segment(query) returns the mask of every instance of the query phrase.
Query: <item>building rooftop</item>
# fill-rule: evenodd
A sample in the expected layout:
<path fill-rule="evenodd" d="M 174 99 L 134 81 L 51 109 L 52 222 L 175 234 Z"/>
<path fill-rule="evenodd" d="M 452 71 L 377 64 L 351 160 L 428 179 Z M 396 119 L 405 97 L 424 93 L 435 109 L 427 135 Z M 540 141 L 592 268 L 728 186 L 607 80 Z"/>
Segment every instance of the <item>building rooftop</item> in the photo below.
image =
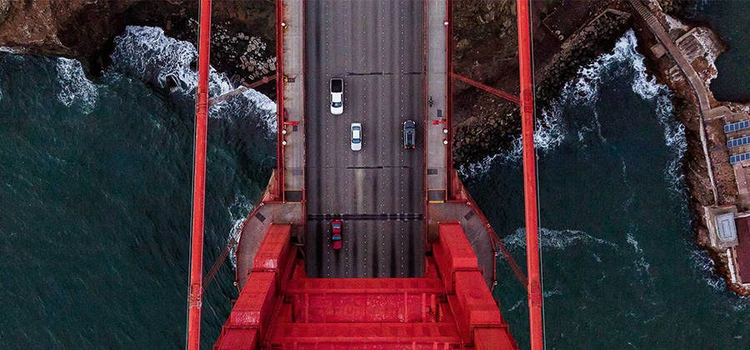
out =
<path fill-rule="evenodd" d="M 730 213 L 723 214 L 716 217 L 717 232 L 717 236 L 720 241 L 725 244 L 731 244 L 737 240 L 737 234 L 736 230 L 734 212 L 728 212 Z"/>
<path fill-rule="evenodd" d="M 714 248 L 723 250 L 738 245 L 737 236 L 737 230 L 735 224 L 735 218 L 737 214 L 737 209 L 735 205 L 704 207 L 704 213 L 709 233 L 710 243 Z"/>
<path fill-rule="evenodd" d="M 737 217 L 735 220 L 739 244 L 735 247 L 737 267 L 737 274 L 740 280 L 739 283 L 750 283 L 750 216 Z"/>

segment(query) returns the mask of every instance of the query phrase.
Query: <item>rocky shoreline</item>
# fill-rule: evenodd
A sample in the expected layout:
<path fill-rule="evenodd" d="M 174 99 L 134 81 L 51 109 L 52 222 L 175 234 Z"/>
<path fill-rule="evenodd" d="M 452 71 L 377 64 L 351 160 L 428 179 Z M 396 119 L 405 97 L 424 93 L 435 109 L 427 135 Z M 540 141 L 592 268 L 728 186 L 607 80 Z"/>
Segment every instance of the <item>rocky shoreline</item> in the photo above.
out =
<path fill-rule="evenodd" d="M 110 55 L 114 48 L 114 38 L 122 34 L 128 25 L 161 27 L 167 36 L 195 43 L 197 36 L 197 26 L 198 2 L 186 0 L 95 0 L 38 0 L 20 1 L 0 0 L 0 46 L 17 53 L 60 56 L 77 59 L 82 62 L 87 75 L 96 78 L 110 65 Z M 272 74 L 275 67 L 275 0 L 238 1 L 226 0 L 213 0 L 212 27 L 211 63 L 218 71 L 226 72 L 235 85 L 246 84 Z M 275 95 L 275 84 L 269 84 L 259 89 L 273 99 Z"/>
<path fill-rule="evenodd" d="M 626 12 L 627 4 L 617 0 L 600 0 L 566 4 L 564 8 L 560 2 L 535 3 L 533 14 L 534 52 L 536 99 L 538 113 L 556 98 L 563 86 L 577 76 L 579 67 L 591 62 L 603 53 L 609 51 L 630 26 L 630 14 Z M 480 7 L 474 2 L 456 3 L 454 40 L 455 44 L 454 71 L 459 74 L 513 94 L 518 94 L 517 30 L 515 19 L 514 3 L 509 1 L 490 1 Z M 510 148 L 513 141 L 520 133 L 520 116 L 518 106 L 472 87 L 455 82 L 454 104 L 455 134 L 454 160 L 456 164 L 467 165 L 476 163 Z M 493 25 L 504 30 L 484 29 Z M 496 45 L 500 48 L 494 51 L 485 49 Z"/>
<path fill-rule="evenodd" d="M 741 200 L 735 175 L 735 171 L 729 161 L 729 154 L 725 146 L 727 139 L 722 130 L 725 122 L 722 118 L 722 113 L 749 113 L 750 104 L 717 101 L 710 90 L 710 82 L 719 74 L 713 61 L 728 48 L 710 28 L 686 24 L 665 12 L 656 2 L 651 2 L 651 9 L 685 56 L 692 58 L 691 63 L 705 89 L 709 105 L 702 111 L 695 90 L 676 67 L 673 59 L 664 53 L 662 48 L 642 19 L 634 21 L 634 28 L 640 44 L 639 51 L 645 56 L 649 71 L 655 75 L 658 82 L 667 85 L 674 94 L 672 99 L 675 107 L 675 116 L 685 128 L 687 148 L 682 167 L 688 191 L 693 231 L 697 245 L 708 252 L 714 263 L 715 272 L 723 276 L 729 289 L 741 295 L 750 295 L 750 288 L 734 282 L 727 252 L 712 245 L 704 208 L 720 208 L 728 206 L 736 206 L 739 211 L 747 210 L 747 204 Z M 706 136 L 701 137 L 702 127 Z"/>
<path fill-rule="evenodd" d="M 535 58 L 535 75 L 538 111 L 556 98 L 563 86 L 577 75 L 579 68 L 612 48 L 615 42 L 628 28 L 634 28 L 650 71 L 673 91 L 676 117 L 685 125 L 688 149 L 682 165 L 689 193 L 696 242 L 710 252 L 719 273 L 729 276 L 725 254 L 709 247 L 708 231 L 701 209 L 714 203 L 700 135 L 698 102 L 689 85 L 683 80 L 676 79 L 672 66 L 665 57 L 652 49 L 656 42 L 642 21 L 634 19 L 634 9 L 624 0 L 594 0 L 568 3 L 564 7 L 560 1 L 535 1 L 533 11 Z M 156 2 L 148 0 L 74 0 L 64 1 L 46 0 L 20 1 L 0 0 L 0 45 L 20 53 L 62 56 L 81 59 L 88 74 L 96 77 L 108 65 L 114 38 L 123 32 L 126 25 L 160 26 L 171 37 L 194 42 L 197 35 L 197 1 L 167 0 Z M 515 20 L 515 2 L 508 0 L 456 1 L 454 12 L 454 72 L 513 94 L 518 94 L 517 31 Z M 274 46 L 275 0 L 247 1 L 213 0 L 212 65 L 229 76 L 234 84 L 247 84 L 274 73 Z M 456 81 L 454 97 L 456 132 L 454 159 L 457 165 L 472 164 L 510 148 L 512 140 L 520 133 L 520 119 L 516 105 Z M 717 156 L 713 164 L 720 203 L 739 203 L 734 174 L 727 157 Z M 716 38 L 716 52 L 697 69 L 707 83 L 716 73 L 712 61 L 724 48 Z M 681 10 L 690 0 L 659 0 L 664 13 L 680 17 Z M 659 19 L 678 36 L 690 28 L 669 16 Z M 750 109 L 748 105 L 720 103 L 711 97 L 711 106 L 715 108 L 723 105 L 731 109 Z M 275 97 L 274 84 L 267 84 L 259 89 L 271 98 Z M 746 295 L 750 292 L 728 282 L 733 290 Z M 711 144 L 720 144 L 726 140 L 716 139 Z M 716 37 L 706 28 L 709 38 Z"/>

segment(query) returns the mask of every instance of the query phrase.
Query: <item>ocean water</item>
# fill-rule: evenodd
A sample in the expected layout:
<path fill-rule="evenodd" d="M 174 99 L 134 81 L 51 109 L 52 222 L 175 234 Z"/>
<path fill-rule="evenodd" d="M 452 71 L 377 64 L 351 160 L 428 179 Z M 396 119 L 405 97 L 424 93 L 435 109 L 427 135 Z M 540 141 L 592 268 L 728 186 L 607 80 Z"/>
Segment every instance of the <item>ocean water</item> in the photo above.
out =
<path fill-rule="evenodd" d="M 546 127 L 535 135 L 538 146 L 538 174 L 546 337 L 548 347 L 554 349 L 745 349 L 750 345 L 750 301 L 727 291 L 723 280 L 713 273 L 710 258 L 693 243 L 681 161 L 686 148 L 684 129 L 675 119 L 668 89 L 658 84 L 646 74 L 642 56 L 636 52 L 635 34 L 628 32 L 618 41 L 614 50 L 581 69 L 578 78 L 568 83 L 557 101 L 540 113 Z M 523 217 L 522 173 L 519 148 L 464 169 L 468 188 L 517 261 L 525 267 L 525 236 Z M 521 348 L 528 348 L 528 315 L 525 291 L 505 262 L 498 264 L 499 283 L 494 294 L 500 299 L 502 312 Z"/>
<path fill-rule="evenodd" d="M 194 115 L 192 97 L 197 75 L 189 69 L 197 54 L 191 44 L 167 38 L 159 28 L 131 27 L 118 39 L 112 66 L 96 81 L 86 77 L 78 60 L 0 53 L 0 253 L 0 349 L 179 349 L 184 345 L 189 249 Z M 275 164 L 274 130 L 275 106 L 268 98 L 252 90 L 211 108 L 209 127 L 205 262 L 208 271 L 264 188 Z M 236 295 L 232 265 L 226 260 L 213 283 L 205 291 L 203 341 L 206 348 L 215 342 Z M 212 72 L 212 95 L 232 88 L 220 74 Z M 167 76 L 177 84 L 169 91 L 154 88 L 167 88 Z"/>
<path fill-rule="evenodd" d="M 739 101 L 750 102 L 750 65 L 748 65 L 748 57 L 750 57 L 750 44 L 747 39 L 747 34 L 750 30 L 750 1 L 744 0 L 701 0 L 695 2 L 688 10 L 688 16 L 692 19 L 707 23 L 710 27 L 717 31 L 721 38 L 730 46 L 729 50 L 718 57 L 716 61 L 716 65 L 719 72 L 718 77 L 711 82 L 711 89 L 717 99 L 724 101 Z"/>

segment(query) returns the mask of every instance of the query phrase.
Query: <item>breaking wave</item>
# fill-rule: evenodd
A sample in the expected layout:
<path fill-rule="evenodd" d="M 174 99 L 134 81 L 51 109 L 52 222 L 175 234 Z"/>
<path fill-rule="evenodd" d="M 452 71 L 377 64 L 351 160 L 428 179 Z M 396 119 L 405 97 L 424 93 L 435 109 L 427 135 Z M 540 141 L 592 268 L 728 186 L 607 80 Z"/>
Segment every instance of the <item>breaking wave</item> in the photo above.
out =
<path fill-rule="evenodd" d="M 22 48 L 17 48 L 4 46 L 0 46 L 0 52 L 8 53 L 13 54 L 24 54 L 25 52 L 26 51 Z"/>
<path fill-rule="evenodd" d="M 228 209 L 231 222 L 232 220 L 232 227 L 226 241 L 231 243 L 229 254 L 230 261 L 234 269 L 236 269 L 236 251 L 242 231 L 243 224 L 248 215 L 254 208 L 248 198 L 242 195 L 239 195 Z"/>
<path fill-rule="evenodd" d="M 216 118 L 235 120 L 249 114 L 255 116 L 260 124 L 267 132 L 268 137 L 274 135 L 277 131 L 276 115 L 277 110 L 276 105 L 272 100 L 265 95 L 253 89 L 246 89 L 237 97 L 233 97 L 215 104 L 211 105 L 209 113 Z"/>
<path fill-rule="evenodd" d="M 656 100 L 656 116 L 663 129 L 665 143 L 674 155 L 665 168 L 665 179 L 669 182 L 671 191 L 678 193 L 682 191 L 683 175 L 680 169 L 682 159 L 687 149 L 687 144 L 684 125 L 674 118 L 674 107 L 671 99 L 672 93 L 667 86 L 657 83 L 655 77 L 648 75 L 644 61 L 644 57 L 635 51 L 637 44 L 633 30 L 626 32 L 625 38 L 632 46 L 632 51 L 626 56 L 632 58 L 632 63 L 635 74 L 631 88 L 637 94 L 644 100 Z"/>
<path fill-rule="evenodd" d="M 655 79 L 647 73 L 644 56 L 637 52 L 637 40 L 634 32 L 630 29 L 617 41 L 612 52 L 601 55 L 594 62 L 579 69 L 576 79 L 571 80 L 563 87 L 559 98 L 540 111 L 536 124 L 535 136 L 535 145 L 538 152 L 546 153 L 560 146 L 567 138 L 568 134 L 574 135 L 579 144 L 583 144 L 586 134 L 594 132 L 601 142 L 606 143 L 606 139 L 602 133 L 602 127 L 595 104 L 599 99 L 599 93 L 602 85 L 614 77 L 626 76 L 632 74 L 631 90 L 643 99 L 656 101 L 656 114 L 664 130 L 665 143 L 674 153 L 674 159 L 667 164 L 665 176 L 675 190 L 681 191 L 682 176 L 679 170 L 681 160 L 687 147 L 684 128 L 674 117 L 674 108 L 671 101 L 672 92 L 664 85 L 658 84 Z M 496 162 L 503 164 L 516 164 L 522 157 L 522 140 L 520 136 L 513 140 L 510 150 L 487 157 L 481 161 L 462 168 L 461 172 L 466 175 L 483 174 Z M 580 126 L 578 130 L 567 130 L 564 120 L 563 110 L 568 107 L 587 107 L 591 112 L 590 124 Z"/>
<path fill-rule="evenodd" d="M 713 261 L 705 250 L 696 250 L 691 250 L 690 259 L 693 263 L 692 265 L 698 269 L 699 275 L 707 285 L 716 291 L 725 291 L 727 286 L 723 277 L 715 273 L 715 265 Z"/>
<path fill-rule="evenodd" d="M 540 118 L 535 118 L 534 144 L 537 151 L 547 152 L 553 150 L 564 141 L 566 134 L 563 123 L 562 110 L 559 106 L 550 110 L 542 110 Z M 486 173 L 497 160 L 503 164 L 513 164 L 517 163 L 522 159 L 523 153 L 523 139 L 520 134 L 512 140 L 511 150 L 486 157 L 481 161 L 461 167 L 458 172 L 465 176 Z"/>
<path fill-rule="evenodd" d="M 197 67 L 198 53 L 195 47 L 191 43 L 174 39 L 166 36 L 161 28 L 128 26 L 123 34 L 115 38 L 114 42 L 116 46 L 112 54 L 113 67 L 117 70 L 139 79 L 153 84 L 163 89 L 176 90 L 186 95 L 193 94 L 197 88 L 198 81 L 197 72 L 193 69 Z M 214 69 L 210 67 L 209 78 L 209 95 L 214 96 L 233 90 L 231 84 L 226 77 L 217 73 Z"/>
<path fill-rule="evenodd" d="M 543 249 L 552 250 L 563 250 L 573 245 L 588 244 L 592 244 L 606 246 L 610 247 L 614 249 L 618 249 L 617 244 L 592 236 L 583 231 L 566 229 L 564 230 L 556 230 L 544 228 L 540 228 L 540 244 Z M 507 236 L 502 240 L 510 250 L 519 249 L 525 249 L 526 245 L 526 231 L 524 227 L 516 228 L 515 233 Z"/>
<path fill-rule="evenodd" d="M 198 79 L 197 73 L 198 51 L 191 43 L 167 37 L 161 28 L 149 27 L 128 26 L 123 34 L 115 39 L 115 49 L 112 54 L 113 69 L 154 85 L 186 99 L 192 99 L 197 89 Z M 248 115 L 258 116 L 270 135 L 276 132 L 276 105 L 266 96 L 252 89 L 248 89 L 243 92 L 211 106 L 209 116 L 213 118 L 242 118 Z M 227 77 L 210 66 L 209 73 L 209 97 L 216 97 L 230 92 L 235 89 Z"/>
<path fill-rule="evenodd" d="M 618 40 L 612 53 L 602 55 L 588 67 L 579 70 L 579 79 L 566 85 L 560 101 L 556 104 L 591 105 L 598 100 L 600 86 L 604 77 L 625 74 L 628 68 L 632 69 L 633 75 L 631 90 L 644 100 L 655 100 L 656 104 L 655 113 L 663 129 L 663 133 L 666 146 L 671 150 L 673 157 L 665 166 L 665 171 L 664 175 L 673 193 L 681 193 L 683 189 L 683 175 L 681 171 L 681 162 L 687 148 L 684 126 L 674 116 L 674 107 L 671 99 L 672 93 L 667 86 L 658 83 L 655 77 L 648 75 L 644 56 L 637 52 L 637 40 L 633 31 L 629 30 Z M 605 143 L 607 141 L 601 134 L 601 128 L 596 111 L 592 109 L 599 138 Z"/>
<path fill-rule="evenodd" d="M 71 107 L 78 108 L 83 114 L 89 114 L 95 109 L 98 98 L 98 93 L 96 85 L 87 79 L 84 73 L 81 63 L 77 60 L 64 58 L 57 58 L 55 66 L 58 78 L 56 88 L 58 101 L 67 107 Z"/>

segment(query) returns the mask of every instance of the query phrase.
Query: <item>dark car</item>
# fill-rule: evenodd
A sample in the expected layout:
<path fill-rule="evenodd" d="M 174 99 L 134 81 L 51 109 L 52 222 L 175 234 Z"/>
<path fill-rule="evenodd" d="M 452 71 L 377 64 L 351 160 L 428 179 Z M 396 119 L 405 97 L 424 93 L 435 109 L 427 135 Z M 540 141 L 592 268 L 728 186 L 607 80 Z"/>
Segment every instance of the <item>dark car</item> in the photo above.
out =
<path fill-rule="evenodd" d="M 342 247 L 342 221 L 337 219 L 332 221 L 331 222 L 331 234 L 332 248 L 335 250 L 340 250 Z"/>
<path fill-rule="evenodd" d="M 414 149 L 416 144 L 415 140 L 416 128 L 416 123 L 412 120 L 408 120 L 403 123 L 403 143 L 404 149 Z"/>

